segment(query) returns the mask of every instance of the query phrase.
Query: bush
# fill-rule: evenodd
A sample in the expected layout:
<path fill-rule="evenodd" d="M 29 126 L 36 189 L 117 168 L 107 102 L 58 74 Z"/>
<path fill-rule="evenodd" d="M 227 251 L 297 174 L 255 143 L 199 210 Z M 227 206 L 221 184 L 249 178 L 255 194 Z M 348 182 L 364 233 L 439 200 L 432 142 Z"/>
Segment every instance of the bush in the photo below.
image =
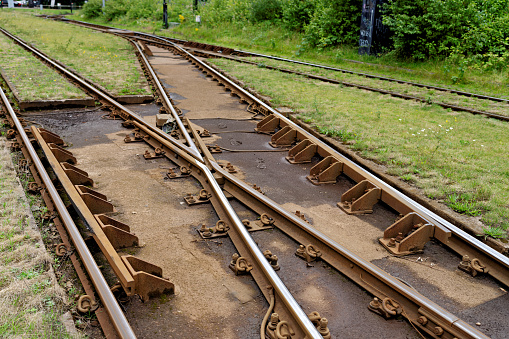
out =
<path fill-rule="evenodd" d="M 419 60 L 424 60 L 430 58 L 441 58 L 454 57 L 454 59 L 465 58 L 471 63 L 485 62 L 497 59 L 507 60 L 507 49 L 509 42 L 509 0 L 392 0 L 385 6 L 386 14 L 383 21 L 393 33 L 393 44 L 395 53 L 399 56 Z"/>
<path fill-rule="evenodd" d="M 255 22 L 268 21 L 272 21 L 281 18 L 283 13 L 282 4 L 281 0 L 251 0 L 250 17 L 251 21 Z"/>
<path fill-rule="evenodd" d="M 310 23 L 306 28 L 306 42 L 313 46 L 324 47 L 342 44 L 355 45 L 358 43 L 360 30 L 360 22 L 363 0 L 321 0 L 317 2 L 315 11 Z"/>
<path fill-rule="evenodd" d="M 222 23 L 242 22 L 247 21 L 250 14 L 250 2 L 239 0 L 210 0 L 201 7 L 200 12 L 204 23 L 215 25 Z"/>
<path fill-rule="evenodd" d="M 104 18 L 109 21 L 113 20 L 114 18 L 123 16 L 127 13 L 128 9 L 128 4 L 127 0 L 110 0 L 106 2 L 106 6 L 104 8 Z"/>
<path fill-rule="evenodd" d="M 292 30 L 303 31 L 305 26 L 309 24 L 316 8 L 315 1 L 311 0 L 290 0 L 283 4 L 282 15 L 283 22 L 286 27 Z"/>
<path fill-rule="evenodd" d="M 96 17 L 100 16 L 102 13 L 102 0 L 89 0 L 83 7 L 82 12 L 84 16 L 89 18 Z"/>

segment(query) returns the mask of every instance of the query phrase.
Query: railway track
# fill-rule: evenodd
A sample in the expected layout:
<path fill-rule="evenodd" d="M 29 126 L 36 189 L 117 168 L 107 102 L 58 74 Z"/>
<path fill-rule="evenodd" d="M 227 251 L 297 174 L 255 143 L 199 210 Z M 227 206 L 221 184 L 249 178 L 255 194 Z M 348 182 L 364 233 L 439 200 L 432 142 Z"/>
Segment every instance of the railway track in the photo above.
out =
<path fill-rule="evenodd" d="M 259 62 L 245 59 L 245 57 L 254 57 L 270 59 L 287 63 L 308 66 L 326 70 L 344 73 L 363 77 L 373 79 L 385 81 L 438 91 L 445 93 L 450 93 L 473 98 L 502 103 L 509 103 L 509 99 L 484 95 L 412 82 L 400 80 L 372 74 L 364 73 L 317 64 L 310 63 L 267 55 L 232 49 L 214 45 L 207 44 L 172 38 L 167 38 L 149 34 L 137 33 L 139 41 L 143 41 L 149 44 L 155 41 L 161 45 L 161 38 L 178 44 L 197 56 L 208 58 L 222 58 L 237 62 L 260 66 Z M 290 73 L 325 82 L 343 85 L 380 93 L 403 99 L 416 101 L 428 104 L 432 103 L 451 110 L 468 112 L 474 114 L 483 115 L 492 118 L 505 121 L 509 121 L 509 116 L 505 115 L 446 102 L 433 100 L 421 96 L 411 95 L 403 93 L 365 85 L 349 81 L 344 81 L 327 77 L 276 66 L 263 64 L 261 67 L 286 73 Z M 115 28 L 66 19 L 61 19 L 89 27 L 93 27 L 101 30 Z"/>
<path fill-rule="evenodd" d="M 153 146 L 154 152 L 147 152 L 145 158 L 150 159 L 164 156 L 180 168 L 168 172 L 169 179 L 190 175 L 196 179 L 204 190 L 198 195 L 185 198 L 188 204 L 207 201 L 211 203 L 219 219 L 214 227 L 202 227 L 199 234 L 206 240 L 228 235 L 238 251 L 229 264 L 236 274 L 250 273 L 270 306 L 261 328 L 262 337 L 327 337 L 333 320 L 321 317 L 316 313 L 306 314 L 275 272 L 278 262 L 272 253 L 262 252 L 249 232 L 254 226 L 238 217 L 238 210 L 227 199 L 235 198 L 260 216 L 261 228 L 276 227 L 300 244 L 295 253 L 311 266 L 318 260 L 326 262 L 375 297 L 369 304 L 370 310 L 388 318 L 404 316 L 418 332 L 439 338 L 482 338 L 487 336 L 401 281 L 340 244 L 331 235 L 319 231 L 318 225 L 311 225 L 302 218 L 302 214 L 295 215 L 233 174 L 235 166 L 216 159 L 211 155 L 219 148 L 205 143 L 207 132 L 194 126 L 207 124 L 206 120 L 182 118 L 144 54 L 143 47 L 132 40 L 133 36 L 130 32 L 125 38 L 131 39 L 146 73 L 162 106 L 161 111 L 169 115 L 175 127 L 170 135 L 148 124 L 139 116 L 23 42 L 10 35 L 14 39 L 70 79 L 109 109 L 111 117 L 122 118 L 125 125 L 136 129 L 124 139 L 128 142 L 142 140 Z M 460 266 L 473 275 L 488 274 L 508 287 L 508 259 L 402 194 L 339 154 L 333 149 L 182 48 L 162 38 L 160 46 L 186 59 L 222 85 L 243 102 L 248 104 L 251 111 L 264 117 L 254 125 L 252 120 L 245 123 L 257 132 L 256 137 L 288 153 L 287 160 L 297 168 L 309 171 L 308 179 L 331 197 L 341 196 L 338 206 L 348 214 L 361 214 L 376 211 L 380 201 L 388 207 L 388 215 L 403 215 L 380 234 L 380 244 L 395 256 L 422 252 L 432 239 L 462 256 Z M 127 295 L 141 292 L 122 283 Z M 245 132 L 231 129 L 232 136 L 237 137 Z M 344 179 L 339 196 L 336 183 Z M 242 149 L 247 153 L 259 153 L 251 149 Z M 224 153 L 217 154 L 225 159 L 229 159 Z M 211 120 L 217 122 L 221 117 L 216 116 Z M 122 34 L 117 30 L 109 33 Z M 276 198 L 282 197 L 273 193 Z"/>

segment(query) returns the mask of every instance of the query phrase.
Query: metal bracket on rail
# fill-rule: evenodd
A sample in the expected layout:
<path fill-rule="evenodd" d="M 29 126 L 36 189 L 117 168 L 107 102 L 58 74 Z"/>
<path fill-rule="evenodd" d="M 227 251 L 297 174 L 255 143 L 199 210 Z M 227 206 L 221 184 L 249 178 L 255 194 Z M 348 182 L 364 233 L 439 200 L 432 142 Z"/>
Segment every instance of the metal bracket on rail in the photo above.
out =
<path fill-rule="evenodd" d="M 152 264 L 130 255 L 126 255 L 121 257 L 122 260 L 132 276 L 133 276 L 135 282 L 133 293 L 139 295 L 143 301 L 149 300 L 151 298 L 163 294 L 174 294 L 174 284 L 167 279 L 162 277 L 162 269 L 158 266 Z"/>
<path fill-rule="evenodd" d="M 212 196 L 207 190 L 203 189 L 202 189 L 197 196 L 193 196 L 190 192 L 184 198 L 184 199 L 188 205 L 193 205 L 207 203 L 209 202 Z"/>
<path fill-rule="evenodd" d="M 272 253 L 270 250 L 265 250 L 263 253 L 263 254 L 270 264 L 272 268 L 276 271 L 280 270 L 280 267 L 278 263 L 278 259 L 277 255 L 273 254 Z"/>
<path fill-rule="evenodd" d="M 258 133 L 269 134 L 273 134 L 280 125 L 280 118 L 279 118 L 274 115 L 268 115 L 268 116 L 263 119 L 263 120 L 259 121 L 255 130 Z"/>
<path fill-rule="evenodd" d="M 287 161 L 293 164 L 297 164 L 308 163 L 310 162 L 317 151 L 317 145 L 313 143 L 309 140 L 305 139 L 299 143 L 289 150 L 288 155 L 286 158 Z"/>
<path fill-rule="evenodd" d="M 207 147 L 210 153 L 222 153 L 222 151 L 219 145 L 217 143 L 215 146 L 211 145 L 207 145 Z"/>
<path fill-rule="evenodd" d="M 328 156 L 311 168 L 310 173 L 307 177 L 308 180 L 315 185 L 335 183 L 338 176 L 342 174 L 343 168 L 343 163 L 331 156 Z"/>
<path fill-rule="evenodd" d="M 331 335 L 328 326 L 328 321 L 325 317 L 321 317 L 319 313 L 315 311 L 307 315 L 310 320 L 316 327 L 319 333 L 322 335 L 323 339 L 330 339 Z"/>
<path fill-rule="evenodd" d="M 145 140 L 148 136 L 144 137 L 139 131 L 135 131 L 132 136 L 128 134 L 127 133 L 124 139 L 125 144 L 126 143 L 139 142 L 144 142 Z"/>
<path fill-rule="evenodd" d="M 422 252 L 425 245 L 433 236 L 435 227 L 429 222 L 416 213 L 413 212 L 406 215 L 387 228 L 384 232 L 384 236 L 378 240 L 388 251 L 395 255 L 400 256 Z"/>
<path fill-rule="evenodd" d="M 47 160 L 79 215 L 90 228 L 93 237 L 114 271 L 127 295 L 139 294 L 143 300 L 162 293 L 174 293 L 174 285 L 169 281 L 161 277 L 163 271 L 157 266 L 131 256 L 120 257 L 115 250 L 122 247 L 137 245 L 139 240 L 135 235 L 131 234 L 128 226 L 103 214 L 115 211 L 112 204 L 108 201 L 106 196 L 86 186 L 74 183 L 69 176 L 92 183 L 85 172 L 58 159 L 55 154 L 64 154 L 66 159 L 76 161 L 71 152 L 62 149 L 54 144 L 46 142 L 37 128 L 32 126 L 31 130 Z"/>
<path fill-rule="evenodd" d="M 228 235 L 227 233 L 230 228 L 228 224 L 224 221 L 222 220 L 218 220 L 215 225 L 214 227 L 208 227 L 204 224 L 202 224 L 202 227 L 198 231 L 200 235 L 203 239 L 208 239 L 227 236 Z"/>
<path fill-rule="evenodd" d="M 233 253 L 231 261 L 229 266 L 235 273 L 235 275 L 247 274 L 248 273 L 253 269 L 253 267 L 248 261 L 246 258 L 242 257 L 237 253 Z"/>
<path fill-rule="evenodd" d="M 137 236 L 130 232 L 130 227 L 123 223 L 104 214 L 95 214 L 94 216 L 97 221 L 115 249 L 121 249 L 119 248 L 138 246 L 139 244 L 139 240 Z"/>
<path fill-rule="evenodd" d="M 94 186 L 94 182 L 88 175 L 88 173 L 80 169 L 75 166 L 65 162 L 61 163 L 63 169 L 73 184 L 78 185 L 84 185 L 93 187 Z"/>
<path fill-rule="evenodd" d="M 269 143 L 271 146 L 276 148 L 281 147 L 288 147 L 292 145 L 293 145 L 297 138 L 297 130 L 296 130 L 289 126 L 285 126 L 273 135 L 272 134 L 271 140 Z"/>
<path fill-rule="evenodd" d="M 143 155 L 144 159 L 149 160 L 160 158 L 163 158 L 165 153 L 165 151 L 160 147 L 156 147 L 153 153 L 148 150 L 147 149 Z"/>
<path fill-rule="evenodd" d="M 72 164 L 76 164 L 77 162 L 76 158 L 74 157 L 72 153 L 53 143 L 47 143 L 48 146 L 51 151 L 57 160 L 62 163 L 67 162 Z"/>
<path fill-rule="evenodd" d="M 341 201 L 337 205 L 344 211 L 348 214 L 357 214 L 372 213 L 374 204 L 375 204 L 380 200 L 381 194 L 381 189 L 376 186 L 367 180 L 362 180 L 357 184 L 341 196 Z"/>
<path fill-rule="evenodd" d="M 191 175 L 191 171 L 190 166 L 180 166 L 179 170 L 180 171 L 176 172 L 176 168 L 169 168 L 167 173 L 167 177 L 168 179 L 172 179 L 188 177 Z"/>
<path fill-rule="evenodd" d="M 104 195 L 83 185 L 75 185 L 76 190 L 87 207 L 93 214 L 98 214 L 111 213 L 116 211 L 114 207 L 111 203 L 107 201 L 107 197 Z"/>
<path fill-rule="evenodd" d="M 369 310 L 380 315 L 386 319 L 389 319 L 398 315 L 401 314 L 403 310 L 400 304 L 394 300 L 390 298 L 385 298 L 381 300 L 376 297 L 369 303 L 368 308 Z"/>
<path fill-rule="evenodd" d="M 316 260 L 320 258 L 322 254 L 320 250 L 310 244 L 309 244 L 305 246 L 303 245 L 299 245 L 299 247 L 296 251 L 295 255 L 305 260 L 309 263 Z"/>
<path fill-rule="evenodd" d="M 242 220 L 243 225 L 244 225 L 249 232 L 253 232 L 263 230 L 272 229 L 274 226 L 274 219 L 269 216 L 268 214 L 264 213 L 260 216 L 259 220 L 251 221 L 247 219 Z"/>
<path fill-rule="evenodd" d="M 468 255 L 464 255 L 458 267 L 460 269 L 470 274 L 474 277 L 480 274 L 488 273 L 488 269 L 479 259 L 475 258 L 471 259 Z"/>

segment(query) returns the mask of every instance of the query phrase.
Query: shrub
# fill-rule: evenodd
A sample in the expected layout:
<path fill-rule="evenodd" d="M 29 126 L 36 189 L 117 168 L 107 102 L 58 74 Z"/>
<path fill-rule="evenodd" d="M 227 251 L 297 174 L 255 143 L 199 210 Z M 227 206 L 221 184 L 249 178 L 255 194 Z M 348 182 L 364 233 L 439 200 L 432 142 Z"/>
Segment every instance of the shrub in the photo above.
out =
<path fill-rule="evenodd" d="M 250 17 L 251 21 L 255 22 L 268 21 L 272 21 L 281 18 L 283 13 L 281 0 L 251 0 Z"/>
<path fill-rule="evenodd" d="M 358 43 L 360 28 L 360 22 L 363 0 L 321 0 L 317 2 L 315 11 L 310 23 L 306 28 L 306 42 L 313 46 L 323 47 L 344 44 L 354 45 Z"/>
<path fill-rule="evenodd" d="M 155 1 L 138 1 L 136 2 L 131 0 L 128 4 L 128 10 L 127 8 L 126 16 L 131 19 L 148 18 L 162 18 L 162 5 Z"/>
<path fill-rule="evenodd" d="M 82 12 L 84 16 L 89 18 L 96 17 L 100 16 L 102 13 L 102 0 L 89 0 L 83 7 Z"/>
<path fill-rule="evenodd" d="M 393 45 L 396 54 L 402 57 L 408 57 L 418 60 L 424 60 L 430 58 L 445 58 L 450 56 L 459 57 L 465 57 L 472 62 L 502 57 L 507 54 L 509 31 L 509 0 L 392 0 L 385 6 L 386 14 L 383 21 L 393 33 Z"/>
<path fill-rule="evenodd" d="M 283 22 L 287 28 L 292 30 L 303 31 L 305 26 L 309 24 L 316 8 L 315 1 L 311 0 L 290 0 L 283 4 L 282 15 Z"/>
<path fill-rule="evenodd" d="M 215 25 L 227 22 L 242 22 L 248 20 L 250 9 L 250 2 L 239 0 L 209 0 L 201 7 L 200 12 L 203 22 Z"/>
<path fill-rule="evenodd" d="M 124 16 L 127 12 L 128 8 L 128 4 L 127 0 L 110 0 L 106 2 L 106 6 L 104 8 L 104 18 L 109 21 L 113 20 L 114 18 Z"/>

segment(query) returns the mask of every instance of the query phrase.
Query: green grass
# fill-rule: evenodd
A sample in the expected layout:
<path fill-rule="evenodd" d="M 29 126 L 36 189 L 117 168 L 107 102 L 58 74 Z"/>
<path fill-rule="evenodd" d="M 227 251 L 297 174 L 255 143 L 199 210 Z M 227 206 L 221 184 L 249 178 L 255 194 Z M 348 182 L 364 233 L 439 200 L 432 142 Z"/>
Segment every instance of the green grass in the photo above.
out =
<path fill-rule="evenodd" d="M 61 317 L 66 308 L 64 302 L 66 298 L 65 293 L 58 285 L 51 267 L 51 258 L 42 244 L 40 234 L 29 223 L 29 208 L 22 197 L 23 193 L 16 176 L 3 135 L 0 139 L 0 205 L 1 209 L 0 218 L 0 337 L 5 338 L 71 338 L 71 335 L 67 333 L 61 321 Z"/>
<path fill-rule="evenodd" d="M 356 71 L 382 75 L 399 79 L 465 91 L 509 98 L 509 70 L 483 72 L 470 68 L 464 69 L 457 65 L 451 64 L 438 60 L 430 60 L 426 62 L 413 62 L 409 60 L 398 60 L 391 56 L 376 57 L 357 54 L 357 48 L 345 46 L 325 49 L 306 47 L 303 34 L 276 25 L 270 22 L 255 24 L 244 22 L 242 24 L 226 23 L 215 26 L 207 25 L 206 18 L 202 17 L 203 25 L 195 24 L 191 18 L 187 18 L 185 22 L 179 26 L 169 29 L 161 29 L 161 22 L 146 19 L 132 20 L 121 18 L 110 22 L 97 18 L 92 19 L 81 16 L 79 12 L 75 17 L 79 20 L 150 33 L 176 38 L 220 45 L 227 47 L 300 60 L 313 63 L 317 63 Z M 263 59 L 263 63 L 271 63 L 267 59 Z M 361 62 L 350 62 L 352 60 Z"/>
<path fill-rule="evenodd" d="M 3 56 L 0 59 L 0 67 L 5 75 L 16 89 L 22 101 L 67 99 L 87 97 L 85 93 L 63 78 L 55 71 L 49 68 L 28 52 L 23 49 L 3 34 L 0 34 L 0 54 Z"/>
<path fill-rule="evenodd" d="M 0 14 L 0 26 L 23 39 L 49 55 L 75 70 L 82 75 L 103 87 L 114 95 L 151 94 L 147 81 L 142 71 L 132 47 L 125 39 L 76 26 L 35 17 L 28 12 L 21 11 L 3 10 Z"/>
<path fill-rule="evenodd" d="M 442 201 L 457 211 L 472 216 L 479 216 L 486 225 L 506 230 L 509 226 L 509 180 L 507 142 L 509 134 L 509 125 L 505 122 L 461 112 L 453 112 L 434 105 L 422 104 L 362 90 L 311 80 L 298 75 L 288 74 L 222 59 L 215 59 L 211 61 L 263 95 L 270 96 L 274 105 L 291 107 L 297 112 L 300 119 L 313 125 L 322 133 L 337 138 L 364 157 L 385 165 L 389 174 L 399 177 L 421 188 L 428 197 Z"/>
<path fill-rule="evenodd" d="M 390 56 L 378 58 L 371 56 L 361 56 L 357 54 L 357 48 L 345 47 L 340 47 L 329 49 L 321 49 L 306 47 L 303 43 L 303 35 L 269 23 L 235 25 L 237 24 L 226 24 L 214 27 L 203 25 L 198 27 L 190 22 L 170 30 L 162 30 L 156 34 L 190 40 L 222 45 L 228 47 L 301 60 L 364 72 L 383 75 L 400 79 L 478 93 L 482 93 L 509 98 L 509 69 L 502 71 L 482 72 L 472 69 L 466 69 L 463 74 L 458 65 L 448 64 L 442 61 L 432 60 L 425 62 L 415 62 L 396 59 Z M 109 25 L 123 26 L 123 22 L 113 22 Z M 370 63 L 371 64 L 354 63 L 347 60 L 352 60 Z"/>
<path fill-rule="evenodd" d="M 509 104 L 468 97 L 447 92 L 439 91 L 417 87 L 410 85 L 369 78 L 363 76 L 344 73 L 317 68 L 309 66 L 301 65 L 263 58 L 256 57 L 247 59 L 257 63 L 259 67 L 270 66 L 278 67 L 288 69 L 299 72 L 322 76 L 341 81 L 395 92 L 422 98 L 429 103 L 445 103 L 484 111 L 502 115 L 509 116 Z"/>

